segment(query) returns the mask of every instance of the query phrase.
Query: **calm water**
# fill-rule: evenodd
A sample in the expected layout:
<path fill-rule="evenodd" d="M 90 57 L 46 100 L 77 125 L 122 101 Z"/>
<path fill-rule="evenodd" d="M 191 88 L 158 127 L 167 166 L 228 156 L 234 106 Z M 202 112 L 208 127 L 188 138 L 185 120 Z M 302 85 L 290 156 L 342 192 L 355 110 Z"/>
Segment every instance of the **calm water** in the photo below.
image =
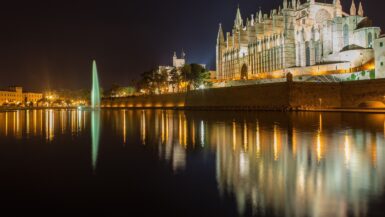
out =
<path fill-rule="evenodd" d="M 272 113 L 194 112 L 154 110 L 104 110 L 97 112 L 70 110 L 32 110 L 0 113 L 0 212 L 12 211 L 14 216 L 38 214 L 53 216 L 146 216 L 150 215 L 185 216 L 382 216 L 385 203 L 385 115 L 378 114 L 302 113 Z"/>

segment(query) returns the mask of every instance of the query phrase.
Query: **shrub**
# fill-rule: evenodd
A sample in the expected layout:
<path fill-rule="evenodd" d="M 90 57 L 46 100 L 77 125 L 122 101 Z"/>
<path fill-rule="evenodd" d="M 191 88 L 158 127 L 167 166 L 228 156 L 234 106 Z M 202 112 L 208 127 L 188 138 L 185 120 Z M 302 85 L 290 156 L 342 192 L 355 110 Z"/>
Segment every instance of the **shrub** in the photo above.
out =
<path fill-rule="evenodd" d="M 357 76 L 354 74 L 351 75 L 351 80 L 354 80 L 352 81 L 356 80 Z"/>
<path fill-rule="evenodd" d="M 370 73 L 370 79 L 376 79 L 375 70 L 371 70 Z"/>

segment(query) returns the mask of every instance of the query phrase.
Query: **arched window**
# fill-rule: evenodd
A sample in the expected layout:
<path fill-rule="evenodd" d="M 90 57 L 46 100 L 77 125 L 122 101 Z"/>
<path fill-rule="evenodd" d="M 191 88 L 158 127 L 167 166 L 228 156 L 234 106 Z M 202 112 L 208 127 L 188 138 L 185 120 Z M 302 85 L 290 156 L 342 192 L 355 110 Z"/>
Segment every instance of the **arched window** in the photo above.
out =
<path fill-rule="evenodd" d="M 310 66 L 311 65 L 310 54 L 311 56 L 310 49 L 310 43 L 308 42 L 306 42 L 305 45 L 306 61 L 306 66 Z"/>
<path fill-rule="evenodd" d="M 343 28 L 344 43 L 344 47 L 348 46 L 349 44 L 349 27 L 346 23 Z"/>
<path fill-rule="evenodd" d="M 372 33 L 369 32 L 368 35 L 368 47 L 372 48 L 370 47 L 372 47 L 373 38 Z"/>

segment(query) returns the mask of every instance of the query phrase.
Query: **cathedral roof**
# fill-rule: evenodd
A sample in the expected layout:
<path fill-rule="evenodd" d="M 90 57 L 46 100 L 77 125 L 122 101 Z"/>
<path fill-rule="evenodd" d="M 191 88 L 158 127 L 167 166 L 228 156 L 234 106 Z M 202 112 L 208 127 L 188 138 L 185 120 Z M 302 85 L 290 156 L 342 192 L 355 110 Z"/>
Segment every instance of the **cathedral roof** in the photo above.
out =
<path fill-rule="evenodd" d="M 367 18 L 365 18 L 358 24 L 356 29 L 360 29 L 369 27 L 373 27 L 373 23 L 371 19 L 370 21 L 370 19 L 366 17 Z"/>
<path fill-rule="evenodd" d="M 346 51 L 353 50 L 357 50 L 366 49 L 363 47 L 359 46 L 355 44 L 351 44 L 353 45 L 349 45 L 345 47 L 341 50 L 341 52 Z"/>

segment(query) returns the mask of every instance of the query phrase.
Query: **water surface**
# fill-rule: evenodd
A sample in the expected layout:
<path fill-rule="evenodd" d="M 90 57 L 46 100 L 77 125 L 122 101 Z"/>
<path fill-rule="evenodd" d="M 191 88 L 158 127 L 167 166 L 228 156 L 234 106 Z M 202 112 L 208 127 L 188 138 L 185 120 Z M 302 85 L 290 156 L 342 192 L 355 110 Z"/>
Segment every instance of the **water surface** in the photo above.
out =
<path fill-rule="evenodd" d="M 231 112 L 203 112 L 160 110 L 104 110 L 95 112 L 78 110 L 27 110 L 0 113 L 0 205 L 2 212 L 11 211 L 16 215 L 35 214 L 55 216 L 61 215 L 82 216 L 88 215 L 101 216 L 157 215 L 180 216 L 381 216 L 385 199 L 384 195 L 385 179 L 385 114 L 325 113 Z"/>

